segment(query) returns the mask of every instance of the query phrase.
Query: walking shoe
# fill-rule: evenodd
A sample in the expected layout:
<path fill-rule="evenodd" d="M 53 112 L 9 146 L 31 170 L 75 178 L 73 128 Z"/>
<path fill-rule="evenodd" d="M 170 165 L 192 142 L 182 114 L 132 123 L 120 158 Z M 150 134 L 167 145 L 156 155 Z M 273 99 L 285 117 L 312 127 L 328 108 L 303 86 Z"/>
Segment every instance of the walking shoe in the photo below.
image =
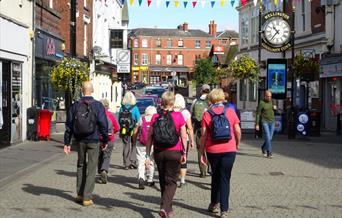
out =
<path fill-rule="evenodd" d="M 75 202 L 78 203 L 82 203 L 83 201 L 83 196 L 79 195 L 77 195 L 75 199 Z"/>
<path fill-rule="evenodd" d="M 83 202 L 83 206 L 89 206 L 94 204 L 95 203 L 91 200 L 84 200 Z"/>
<path fill-rule="evenodd" d="M 127 166 L 125 166 L 124 169 L 127 170 L 130 168 Z"/>
<path fill-rule="evenodd" d="M 169 217 L 168 214 L 164 209 L 160 209 L 159 213 L 160 217 L 164 218 L 168 218 Z"/>
<path fill-rule="evenodd" d="M 220 213 L 222 214 L 221 215 L 220 218 L 228 218 L 229 216 L 228 215 L 228 211 L 224 211 Z"/>
<path fill-rule="evenodd" d="M 206 173 L 201 172 L 200 174 L 200 178 L 205 178 L 206 177 Z"/>
<path fill-rule="evenodd" d="M 155 182 L 153 181 L 149 182 L 147 182 L 147 186 L 151 187 L 155 185 Z"/>
<path fill-rule="evenodd" d="M 273 156 L 271 152 L 268 152 L 267 154 L 267 158 L 271 158 L 269 159 L 273 158 Z"/>
<path fill-rule="evenodd" d="M 181 188 L 181 187 L 186 185 L 186 183 L 184 182 L 180 182 L 178 187 Z"/>
<path fill-rule="evenodd" d="M 217 204 L 210 204 L 208 208 L 208 211 L 211 213 L 218 213 L 220 209 L 219 206 L 218 202 Z"/>
<path fill-rule="evenodd" d="M 267 153 L 266 152 L 262 147 L 261 150 L 263 155 Z"/>
<path fill-rule="evenodd" d="M 145 189 L 145 184 L 144 186 L 145 181 L 141 178 L 138 180 L 139 188 L 140 189 Z"/>
<path fill-rule="evenodd" d="M 102 184 L 106 184 L 108 180 L 108 176 L 106 171 L 104 169 L 101 173 L 101 175 L 100 179 Z"/>

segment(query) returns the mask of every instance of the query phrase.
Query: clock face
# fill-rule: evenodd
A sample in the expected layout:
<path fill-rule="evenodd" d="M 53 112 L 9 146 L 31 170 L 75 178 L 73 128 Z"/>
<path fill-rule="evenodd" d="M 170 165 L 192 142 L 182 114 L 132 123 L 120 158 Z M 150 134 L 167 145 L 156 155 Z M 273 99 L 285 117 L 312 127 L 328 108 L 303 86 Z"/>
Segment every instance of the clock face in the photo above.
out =
<path fill-rule="evenodd" d="M 280 17 L 275 17 L 270 19 L 265 23 L 264 28 L 264 38 L 271 44 L 277 46 L 281 46 L 288 42 L 290 38 L 291 34 L 291 30 L 289 25 L 287 21 L 284 20 Z"/>

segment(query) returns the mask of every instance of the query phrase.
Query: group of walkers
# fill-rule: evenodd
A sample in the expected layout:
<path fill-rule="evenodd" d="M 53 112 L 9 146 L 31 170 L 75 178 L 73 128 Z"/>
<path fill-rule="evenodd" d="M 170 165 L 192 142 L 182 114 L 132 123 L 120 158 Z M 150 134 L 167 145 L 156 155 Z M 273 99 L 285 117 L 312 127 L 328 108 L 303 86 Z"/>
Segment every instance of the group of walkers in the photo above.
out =
<path fill-rule="evenodd" d="M 118 122 L 108 109 L 109 105 L 108 100 L 97 101 L 92 97 L 93 87 L 90 82 L 85 82 L 82 87 L 83 97 L 72 105 L 68 112 L 64 142 L 64 150 L 66 154 L 70 153 L 70 144 L 73 137 L 73 143 L 78 150 L 77 173 L 77 194 L 76 201 L 86 206 L 93 205 L 92 194 L 95 185 L 96 171 L 100 174 L 98 183 L 107 183 L 111 153 L 114 147 L 115 133 L 118 132 L 123 142 L 123 169 L 137 169 L 138 185 L 139 189 L 144 189 L 145 185 L 154 186 L 154 175 L 155 163 L 157 168 L 161 194 L 161 199 L 159 215 L 163 217 L 169 217 L 173 215 L 172 201 L 177 188 L 186 185 L 187 155 L 190 148 L 197 147 L 200 177 L 206 177 L 209 172 L 211 176 L 211 195 L 208 211 L 212 213 L 221 213 L 221 218 L 228 217 L 229 204 L 230 182 L 231 173 L 241 138 L 240 122 L 236 112 L 236 107 L 226 100 L 230 96 L 221 89 L 214 89 L 210 92 L 210 85 L 202 85 L 202 96 L 193 102 L 190 111 L 186 109 L 185 99 L 182 95 L 167 91 L 161 95 L 161 107 L 150 106 L 146 108 L 145 113 L 141 116 L 136 105 L 136 98 L 132 92 L 126 92 L 123 98 L 122 105 L 119 111 Z M 270 143 L 266 142 L 262 150 L 270 155 Z"/>

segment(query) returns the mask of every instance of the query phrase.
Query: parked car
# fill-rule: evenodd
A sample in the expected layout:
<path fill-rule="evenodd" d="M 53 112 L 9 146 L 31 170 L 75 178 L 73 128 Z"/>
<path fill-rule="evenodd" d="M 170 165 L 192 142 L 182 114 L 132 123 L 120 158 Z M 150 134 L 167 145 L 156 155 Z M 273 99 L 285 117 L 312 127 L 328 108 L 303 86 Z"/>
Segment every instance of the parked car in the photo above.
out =
<path fill-rule="evenodd" d="M 166 91 L 163 87 L 159 86 L 146 86 L 144 89 L 144 94 L 147 95 L 156 95 L 160 98 L 162 94 Z"/>
<path fill-rule="evenodd" d="M 161 103 L 161 98 L 158 97 L 158 95 L 146 94 L 147 95 L 142 95 L 139 97 L 146 98 L 152 98 L 154 101 L 155 105 L 160 105 Z"/>
<path fill-rule="evenodd" d="M 144 113 L 146 108 L 149 106 L 156 106 L 156 104 L 153 98 L 149 97 L 138 97 L 136 102 L 136 106 L 138 107 L 140 114 L 143 114 Z"/>

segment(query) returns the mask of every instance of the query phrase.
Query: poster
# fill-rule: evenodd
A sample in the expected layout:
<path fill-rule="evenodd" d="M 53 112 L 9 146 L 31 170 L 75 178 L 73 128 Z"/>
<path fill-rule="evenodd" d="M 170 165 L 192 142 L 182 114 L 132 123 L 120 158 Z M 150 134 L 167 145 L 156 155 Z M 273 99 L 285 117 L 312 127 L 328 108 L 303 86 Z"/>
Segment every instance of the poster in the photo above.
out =
<path fill-rule="evenodd" d="M 274 99 L 285 99 L 286 97 L 286 90 L 287 80 L 286 82 L 287 71 L 286 60 L 284 59 L 270 59 L 268 60 L 267 69 L 267 89 L 271 90 Z"/>

